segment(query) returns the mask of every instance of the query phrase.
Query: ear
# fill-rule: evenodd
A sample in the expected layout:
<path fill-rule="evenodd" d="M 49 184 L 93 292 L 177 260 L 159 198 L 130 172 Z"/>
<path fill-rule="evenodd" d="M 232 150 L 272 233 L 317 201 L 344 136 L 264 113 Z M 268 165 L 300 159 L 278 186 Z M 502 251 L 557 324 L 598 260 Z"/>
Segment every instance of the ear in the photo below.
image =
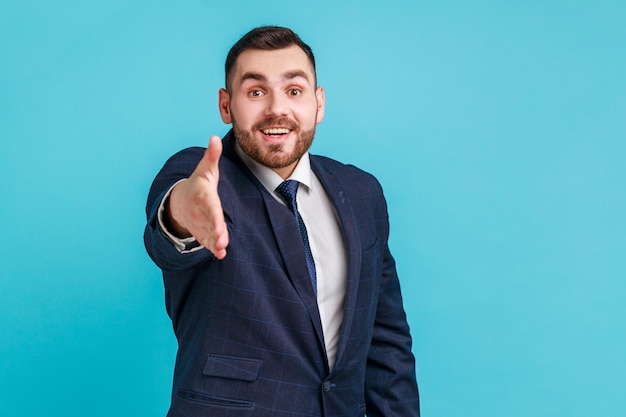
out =
<path fill-rule="evenodd" d="M 230 98 L 229 94 L 225 89 L 221 88 L 218 94 L 218 104 L 221 118 L 225 124 L 232 124 L 232 119 L 230 109 Z"/>
<path fill-rule="evenodd" d="M 317 107 L 317 111 L 316 124 L 317 124 L 321 123 L 324 117 L 325 105 L 325 95 L 323 87 L 319 86 L 321 87 L 317 87 L 316 91 Z"/>

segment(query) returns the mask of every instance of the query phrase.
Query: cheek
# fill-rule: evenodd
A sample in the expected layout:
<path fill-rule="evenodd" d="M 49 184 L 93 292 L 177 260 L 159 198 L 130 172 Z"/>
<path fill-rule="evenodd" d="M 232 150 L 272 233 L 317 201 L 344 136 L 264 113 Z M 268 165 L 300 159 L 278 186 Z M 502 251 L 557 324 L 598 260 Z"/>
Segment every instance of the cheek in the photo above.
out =
<path fill-rule="evenodd" d="M 250 128 L 253 124 L 257 122 L 259 117 L 260 117 L 258 109 L 253 105 L 248 104 L 244 105 L 240 104 L 235 104 L 231 106 L 231 112 L 238 125 L 241 127 Z"/>
<path fill-rule="evenodd" d="M 317 105 L 314 101 L 314 103 L 307 103 L 306 105 L 298 106 L 298 108 L 294 109 L 294 113 L 298 119 L 300 123 L 308 125 L 312 125 L 316 123 L 317 115 L 318 111 L 317 109 Z"/>

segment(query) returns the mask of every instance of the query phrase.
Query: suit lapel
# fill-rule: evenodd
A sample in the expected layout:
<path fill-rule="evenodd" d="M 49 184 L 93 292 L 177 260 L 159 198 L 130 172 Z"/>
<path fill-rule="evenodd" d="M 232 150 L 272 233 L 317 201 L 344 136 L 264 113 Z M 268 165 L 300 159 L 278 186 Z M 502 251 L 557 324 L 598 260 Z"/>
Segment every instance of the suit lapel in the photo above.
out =
<path fill-rule="evenodd" d="M 307 310 L 316 333 L 320 347 L 324 349 L 323 331 L 315 293 L 312 287 L 305 256 L 304 247 L 296 219 L 290 210 L 275 199 L 247 167 L 237 154 L 234 147 L 235 139 L 231 130 L 223 139 L 224 148 L 222 154 L 235 163 L 256 186 L 266 208 L 267 213 L 283 263 L 283 267 L 292 284 Z"/>
<path fill-rule="evenodd" d="M 265 188 L 238 156 L 234 148 L 235 139 L 230 131 L 224 138 L 224 155 L 240 167 L 246 176 L 256 185 L 264 202 L 286 273 L 307 310 L 314 328 L 321 349 L 325 351 L 323 332 L 316 297 L 310 282 L 303 245 L 298 226 L 295 218 L 288 208 L 279 203 Z M 341 226 L 345 245 L 347 249 L 348 265 L 346 290 L 344 304 L 344 314 L 340 332 L 339 344 L 335 363 L 336 367 L 341 365 L 342 358 L 346 348 L 354 315 L 358 289 L 362 250 L 354 215 L 352 207 L 349 200 L 346 196 L 345 188 L 340 178 L 333 173 L 326 170 L 320 158 L 311 155 L 311 168 L 322 184 L 337 212 Z"/>
<path fill-rule="evenodd" d="M 265 191 L 263 197 L 267 211 L 276 239 L 277 244 L 283 260 L 283 266 L 296 291 L 300 297 L 308 312 L 316 332 L 320 345 L 324 347 L 323 332 L 315 293 L 312 287 L 304 251 L 304 247 L 296 219 L 289 209 L 281 204 L 271 195 Z"/>
<path fill-rule="evenodd" d="M 344 314 L 341 327 L 335 367 L 340 366 L 344 352 L 346 348 L 354 315 L 359 282 L 359 273 L 361 265 L 361 258 L 362 250 L 352 206 L 346 194 L 344 185 L 339 177 L 325 169 L 319 158 L 311 156 L 311 168 L 324 187 L 338 215 L 341 225 L 345 245 L 347 249 L 348 263 L 347 280 L 344 304 Z"/>

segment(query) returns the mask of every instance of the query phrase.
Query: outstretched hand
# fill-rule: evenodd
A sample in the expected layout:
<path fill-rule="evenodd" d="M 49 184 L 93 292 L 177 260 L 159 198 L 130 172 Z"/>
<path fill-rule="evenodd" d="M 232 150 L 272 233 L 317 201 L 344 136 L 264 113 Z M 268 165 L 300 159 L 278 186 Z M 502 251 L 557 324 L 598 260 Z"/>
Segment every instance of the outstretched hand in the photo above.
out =
<path fill-rule="evenodd" d="M 211 251 L 217 259 L 223 259 L 226 255 L 226 249 L 229 243 L 228 229 L 225 223 L 221 200 L 218 193 L 219 168 L 218 164 L 222 151 L 222 144 L 220 138 L 216 136 L 212 136 L 209 141 L 208 147 L 194 171 L 189 178 L 177 184 L 172 190 L 167 207 L 167 214 L 174 233 L 180 237 L 193 237 L 207 249 Z"/>

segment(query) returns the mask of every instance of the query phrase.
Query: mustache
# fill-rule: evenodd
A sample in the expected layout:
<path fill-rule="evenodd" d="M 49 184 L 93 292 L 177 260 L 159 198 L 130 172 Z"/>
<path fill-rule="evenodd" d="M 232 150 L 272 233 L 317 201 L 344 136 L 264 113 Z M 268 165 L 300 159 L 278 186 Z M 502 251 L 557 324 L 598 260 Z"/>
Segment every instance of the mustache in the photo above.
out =
<path fill-rule="evenodd" d="M 271 127 L 278 126 L 285 127 L 291 130 L 295 131 L 299 130 L 299 124 L 286 116 L 282 116 L 280 117 L 269 117 L 262 120 L 254 124 L 251 129 L 253 131 L 259 130 Z"/>

